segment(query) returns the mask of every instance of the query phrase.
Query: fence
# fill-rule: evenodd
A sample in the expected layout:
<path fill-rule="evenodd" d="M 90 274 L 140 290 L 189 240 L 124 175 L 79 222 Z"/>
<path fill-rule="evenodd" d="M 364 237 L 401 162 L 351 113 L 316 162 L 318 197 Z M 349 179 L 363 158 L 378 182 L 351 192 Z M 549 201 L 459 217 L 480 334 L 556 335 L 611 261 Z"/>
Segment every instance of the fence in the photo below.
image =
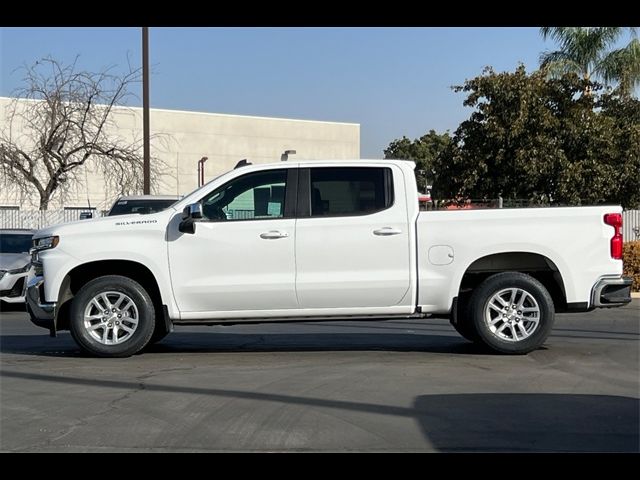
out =
<path fill-rule="evenodd" d="M 623 237 L 624 241 L 640 240 L 640 210 L 628 210 L 623 212 Z"/>
<path fill-rule="evenodd" d="M 65 210 L 49 210 L 45 211 L 33 210 L 6 210 L 0 209 L 0 228 L 12 228 L 39 229 L 47 227 L 54 224 L 70 222 L 80 220 L 80 215 L 87 211 L 73 209 Z M 98 217 L 102 216 L 103 212 L 94 210 L 92 212 L 94 217 Z"/>
<path fill-rule="evenodd" d="M 54 224 L 74 221 L 79 220 L 82 210 L 50 210 L 46 211 L 20 210 L 4 210 L 0 209 L 0 228 L 17 228 L 40 229 Z M 640 210 L 628 210 L 623 212 L 623 237 L 625 241 L 640 240 Z M 247 219 L 253 217 L 253 211 L 235 210 L 231 218 L 238 219 Z M 105 211 L 97 211 L 92 211 L 94 217 L 99 217 L 104 215 Z M 482 208 L 496 208 L 493 204 L 475 206 Z"/>

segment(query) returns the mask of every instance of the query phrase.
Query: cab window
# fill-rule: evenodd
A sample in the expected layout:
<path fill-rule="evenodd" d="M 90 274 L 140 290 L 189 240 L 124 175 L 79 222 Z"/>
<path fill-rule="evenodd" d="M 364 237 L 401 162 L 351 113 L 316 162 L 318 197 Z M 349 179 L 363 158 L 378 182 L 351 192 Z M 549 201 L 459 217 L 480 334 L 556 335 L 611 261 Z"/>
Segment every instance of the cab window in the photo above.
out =
<path fill-rule="evenodd" d="M 212 192 L 201 201 L 205 219 L 212 221 L 230 221 L 283 218 L 284 214 L 287 180 L 287 169 L 276 169 L 250 173 L 234 179 Z"/>

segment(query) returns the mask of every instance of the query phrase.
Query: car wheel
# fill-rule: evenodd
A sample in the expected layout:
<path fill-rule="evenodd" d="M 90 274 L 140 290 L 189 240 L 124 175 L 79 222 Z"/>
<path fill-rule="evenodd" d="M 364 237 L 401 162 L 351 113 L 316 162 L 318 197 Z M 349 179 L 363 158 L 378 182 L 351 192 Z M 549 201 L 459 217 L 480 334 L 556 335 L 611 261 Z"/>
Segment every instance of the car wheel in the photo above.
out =
<path fill-rule="evenodd" d="M 101 357 L 125 357 L 130 356 L 143 349 L 150 340 L 155 327 L 155 310 L 151 298 L 142 286 L 130 278 L 114 275 L 110 275 L 97 278 L 87 283 L 73 299 L 71 307 L 70 326 L 71 335 L 84 352 Z"/>
<path fill-rule="evenodd" d="M 517 272 L 505 272 L 490 276 L 475 289 L 469 303 L 470 314 L 480 341 L 489 348 L 497 352 L 511 354 L 526 354 L 540 347 L 548 336 L 553 325 L 555 313 L 553 301 L 547 289 L 537 280 L 529 275 Z"/>
<path fill-rule="evenodd" d="M 456 304 L 455 311 L 450 320 L 451 324 L 460 335 L 467 340 L 475 343 L 479 342 L 479 337 L 472 319 L 469 313 L 469 294 L 459 294 L 458 300 Z"/>

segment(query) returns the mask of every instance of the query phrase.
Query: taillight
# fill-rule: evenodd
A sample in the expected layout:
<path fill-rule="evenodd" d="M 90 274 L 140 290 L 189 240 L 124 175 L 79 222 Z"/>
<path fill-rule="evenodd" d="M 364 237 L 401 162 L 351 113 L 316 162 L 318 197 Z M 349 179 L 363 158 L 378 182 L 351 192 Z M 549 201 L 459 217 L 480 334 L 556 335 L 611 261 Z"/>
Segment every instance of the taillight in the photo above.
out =
<path fill-rule="evenodd" d="M 610 213 L 604 215 L 604 221 L 606 224 L 614 227 L 614 234 L 610 241 L 610 245 L 611 257 L 614 259 L 622 259 L 623 245 L 623 237 L 621 232 L 622 226 L 622 215 L 619 213 Z"/>

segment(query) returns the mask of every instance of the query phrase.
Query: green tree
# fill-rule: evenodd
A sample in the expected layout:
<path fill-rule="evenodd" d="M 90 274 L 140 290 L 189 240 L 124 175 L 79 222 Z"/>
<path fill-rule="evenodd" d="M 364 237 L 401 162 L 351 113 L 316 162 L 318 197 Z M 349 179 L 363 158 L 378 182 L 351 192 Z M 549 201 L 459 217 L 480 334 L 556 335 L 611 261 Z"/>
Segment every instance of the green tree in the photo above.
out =
<path fill-rule="evenodd" d="M 399 139 L 393 140 L 384 151 L 384 158 L 411 160 L 417 163 L 415 171 L 419 191 L 425 189 L 425 185 L 433 181 L 434 173 L 433 165 L 439 155 L 446 150 L 451 141 L 451 137 L 448 132 L 441 134 L 432 129 L 426 134 L 412 141 L 405 136 Z"/>
<path fill-rule="evenodd" d="M 560 76 L 565 73 L 576 73 L 585 80 L 600 79 L 607 83 L 617 83 L 622 96 L 629 96 L 635 87 L 640 81 L 640 43 L 637 38 L 633 38 L 626 47 L 618 49 L 612 49 L 613 45 L 617 42 L 627 29 L 620 27 L 542 27 L 540 31 L 544 39 L 550 38 L 559 44 L 560 50 L 543 52 L 540 58 L 541 66 L 554 76 Z M 588 88 L 582 93 L 590 95 Z M 630 28 L 631 32 L 635 35 L 635 28 Z"/>
<path fill-rule="evenodd" d="M 455 91 L 468 93 L 463 105 L 474 108 L 469 119 L 462 122 L 449 145 L 434 161 L 434 194 L 439 198 L 497 198 L 500 194 L 507 199 L 523 198 L 542 203 L 569 204 L 593 204 L 616 201 L 628 208 L 639 203 L 640 179 L 639 151 L 640 147 L 640 108 L 637 100 L 610 93 L 598 95 L 602 87 L 571 72 L 558 78 L 548 78 L 544 70 L 527 74 L 523 65 L 514 72 L 497 73 L 488 67 L 481 75 L 455 87 Z M 593 95 L 578 95 L 588 88 Z"/>
<path fill-rule="evenodd" d="M 610 94 L 604 94 L 600 99 L 598 105 L 601 109 L 601 114 L 608 122 L 607 127 L 613 143 L 612 148 L 614 155 L 613 162 L 616 168 L 613 169 L 614 182 L 617 188 L 612 191 L 606 200 L 618 203 L 630 208 L 640 208 L 640 103 L 638 99 Z"/>

